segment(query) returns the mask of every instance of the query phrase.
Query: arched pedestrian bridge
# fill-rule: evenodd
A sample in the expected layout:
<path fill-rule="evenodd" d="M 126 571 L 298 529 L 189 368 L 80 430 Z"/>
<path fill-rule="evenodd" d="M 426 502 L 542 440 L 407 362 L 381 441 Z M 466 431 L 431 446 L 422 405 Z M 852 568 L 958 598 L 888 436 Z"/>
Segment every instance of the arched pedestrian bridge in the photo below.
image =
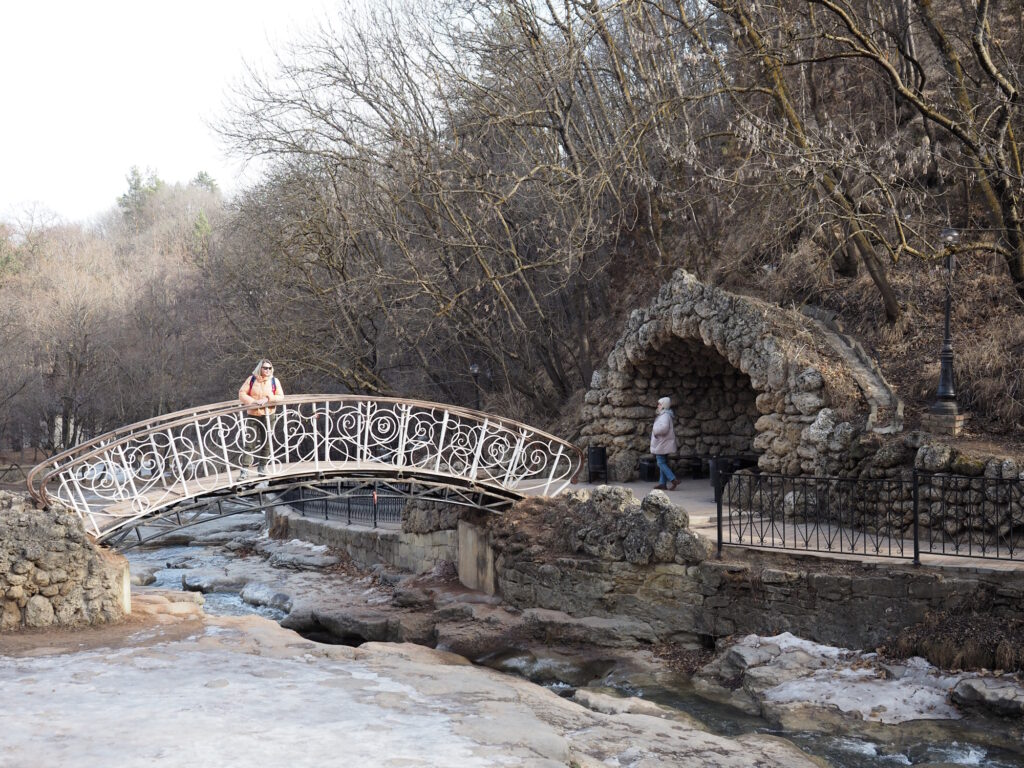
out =
<path fill-rule="evenodd" d="M 467 409 L 428 402 L 358 396 L 289 395 L 271 416 L 251 417 L 234 401 L 180 411 L 117 429 L 61 453 L 34 468 L 27 479 L 31 495 L 46 506 L 54 497 L 81 516 L 87 532 L 103 543 L 119 544 L 132 534 L 141 542 L 143 528 L 149 538 L 198 521 L 198 511 L 214 503 L 222 510 L 224 499 L 245 499 L 275 491 L 311 489 L 323 499 L 373 498 L 375 509 L 378 488 L 384 493 L 498 511 L 529 494 L 554 495 L 575 479 L 582 462 L 581 452 L 574 445 L 524 424 Z"/>

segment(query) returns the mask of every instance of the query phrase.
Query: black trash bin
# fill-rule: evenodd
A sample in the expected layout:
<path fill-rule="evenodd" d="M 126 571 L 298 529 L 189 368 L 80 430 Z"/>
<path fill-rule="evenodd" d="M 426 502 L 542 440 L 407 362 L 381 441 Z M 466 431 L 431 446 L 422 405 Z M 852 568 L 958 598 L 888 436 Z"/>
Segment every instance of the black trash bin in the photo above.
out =
<path fill-rule="evenodd" d="M 660 478 L 660 472 L 655 458 L 642 458 L 638 463 L 638 470 L 639 480 L 647 482 L 656 481 Z"/>
<path fill-rule="evenodd" d="M 587 457 L 588 483 L 592 482 L 597 478 L 601 478 L 607 482 L 608 478 L 607 461 L 607 451 L 605 446 L 592 446 L 588 448 Z"/>
<path fill-rule="evenodd" d="M 708 459 L 708 463 L 710 482 L 712 486 L 717 487 L 720 481 L 720 476 L 723 471 L 728 471 L 730 467 L 729 462 L 719 457 L 712 457 Z"/>

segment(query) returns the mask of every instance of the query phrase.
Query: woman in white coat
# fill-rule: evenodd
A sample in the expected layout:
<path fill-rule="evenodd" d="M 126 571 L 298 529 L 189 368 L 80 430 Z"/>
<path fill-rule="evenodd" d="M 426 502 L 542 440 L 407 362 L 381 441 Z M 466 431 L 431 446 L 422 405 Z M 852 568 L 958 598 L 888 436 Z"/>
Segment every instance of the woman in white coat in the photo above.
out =
<path fill-rule="evenodd" d="M 666 456 L 673 454 L 677 451 L 677 446 L 673 423 L 673 413 L 670 408 L 670 397 L 663 397 L 658 400 L 657 407 L 657 415 L 652 429 L 651 444 L 651 453 L 655 456 L 659 470 L 659 484 L 654 488 L 660 490 L 674 490 L 678 486 L 678 481 L 666 462 Z"/>

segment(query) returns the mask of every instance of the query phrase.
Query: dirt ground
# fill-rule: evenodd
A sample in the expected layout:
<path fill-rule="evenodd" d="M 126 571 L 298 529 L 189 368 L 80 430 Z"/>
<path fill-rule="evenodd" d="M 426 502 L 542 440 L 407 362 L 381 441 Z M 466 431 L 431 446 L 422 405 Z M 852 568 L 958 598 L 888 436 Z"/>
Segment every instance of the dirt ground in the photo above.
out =
<path fill-rule="evenodd" d="M 12 657 L 31 656 L 124 647 L 128 638 L 132 638 L 132 645 L 146 645 L 185 638 L 196 631 L 197 622 L 195 618 L 170 618 L 162 614 L 149 614 L 139 611 L 116 623 L 77 627 L 57 627 L 28 629 L 7 633 L 0 633 L 0 655 Z"/>

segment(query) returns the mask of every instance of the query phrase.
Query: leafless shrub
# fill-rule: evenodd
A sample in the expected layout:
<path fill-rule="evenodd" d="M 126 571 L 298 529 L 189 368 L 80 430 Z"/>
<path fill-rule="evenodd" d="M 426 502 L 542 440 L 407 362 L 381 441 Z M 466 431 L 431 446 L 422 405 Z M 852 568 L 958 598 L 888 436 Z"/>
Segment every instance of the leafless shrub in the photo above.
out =
<path fill-rule="evenodd" d="M 1024 367 L 1019 363 L 1024 357 L 1024 316 L 998 316 L 984 325 L 975 325 L 969 340 L 961 336 L 962 343 L 957 347 L 955 359 L 959 401 L 967 409 L 988 420 L 1000 423 L 1011 429 L 1024 430 Z"/>

